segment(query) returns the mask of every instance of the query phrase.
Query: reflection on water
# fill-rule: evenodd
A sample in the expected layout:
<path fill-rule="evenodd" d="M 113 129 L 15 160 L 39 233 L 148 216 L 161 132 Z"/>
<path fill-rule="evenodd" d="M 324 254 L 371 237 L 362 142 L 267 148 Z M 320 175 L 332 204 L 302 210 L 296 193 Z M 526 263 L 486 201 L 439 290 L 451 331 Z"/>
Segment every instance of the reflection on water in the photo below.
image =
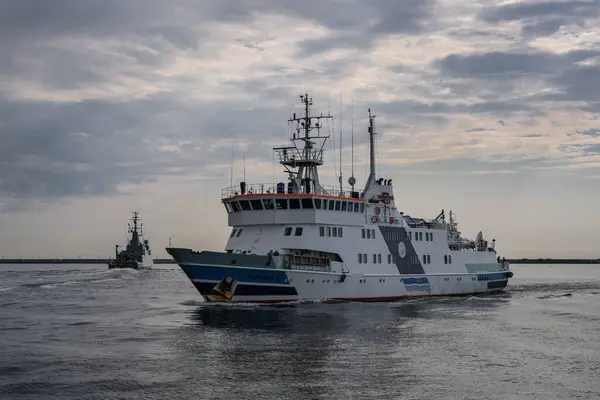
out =
<path fill-rule="evenodd" d="M 506 293 L 448 298 L 411 299 L 392 303 L 306 303 L 279 305 L 206 304 L 198 301 L 199 296 L 180 269 L 158 269 L 141 273 L 82 268 L 59 270 L 54 266 L 48 270 L 32 271 L 0 270 L 0 389 L 3 399 L 166 399 L 224 398 L 229 399 L 327 399 L 406 398 L 419 399 L 598 398 L 597 373 L 600 368 L 600 351 L 597 338 L 599 318 L 600 270 L 581 267 L 576 274 L 560 269 L 554 279 L 545 272 L 517 271 Z"/>

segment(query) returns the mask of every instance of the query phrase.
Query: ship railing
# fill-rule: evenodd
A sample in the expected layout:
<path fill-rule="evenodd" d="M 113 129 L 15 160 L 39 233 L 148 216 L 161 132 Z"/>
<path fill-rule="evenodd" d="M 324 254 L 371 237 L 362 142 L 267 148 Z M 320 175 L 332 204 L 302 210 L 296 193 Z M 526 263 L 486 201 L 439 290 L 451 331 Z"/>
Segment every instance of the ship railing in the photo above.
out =
<path fill-rule="evenodd" d="M 310 149 L 308 150 L 291 147 L 287 148 L 277 149 L 275 150 L 277 154 L 279 163 L 288 164 L 292 164 L 292 165 L 296 162 L 304 162 L 309 161 L 318 163 L 323 164 L 323 150 L 317 149 Z"/>
<path fill-rule="evenodd" d="M 241 185 L 235 185 L 222 189 L 221 198 L 224 199 L 243 194 L 269 194 L 273 195 L 280 194 L 312 194 L 352 198 L 359 198 L 359 192 L 353 192 L 348 188 L 342 188 L 331 185 L 320 185 L 323 190 L 319 190 L 315 193 L 311 186 L 311 193 L 306 193 L 304 187 L 295 186 L 281 182 L 276 183 L 257 183 L 245 184 L 244 192 L 242 194 L 242 189 Z"/>
<path fill-rule="evenodd" d="M 294 255 L 290 254 L 281 255 L 282 259 L 282 265 L 283 269 L 303 270 L 329 272 L 331 268 L 331 260 L 325 257 L 305 256 Z"/>

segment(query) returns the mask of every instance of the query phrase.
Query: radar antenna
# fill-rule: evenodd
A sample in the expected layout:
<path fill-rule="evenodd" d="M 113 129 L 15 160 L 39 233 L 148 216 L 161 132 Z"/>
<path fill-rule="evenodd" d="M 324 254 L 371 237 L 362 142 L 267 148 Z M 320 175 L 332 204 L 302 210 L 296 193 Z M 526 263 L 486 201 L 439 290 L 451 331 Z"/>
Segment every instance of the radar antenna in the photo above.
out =
<path fill-rule="evenodd" d="M 288 193 L 314 193 L 325 194 L 326 192 L 319 182 L 318 167 L 323 164 L 323 148 L 330 135 L 321 135 L 322 120 L 333 119 L 330 114 L 326 115 L 312 116 L 310 111 L 314 101 L 308 94 L 300 95 L 304 110 L 304 116 L 298 117 L 295 112 L 287 122 L 295 125 L 291 140 L 294 146 L 276 147 L 272 149 L 278 154 L 279 162 L 285 168 L 284 172 L 289 174 Z M 303 141 L 303 146 L 298 144 Z M 316 135 L 312 132 L 316 131 Z"/>

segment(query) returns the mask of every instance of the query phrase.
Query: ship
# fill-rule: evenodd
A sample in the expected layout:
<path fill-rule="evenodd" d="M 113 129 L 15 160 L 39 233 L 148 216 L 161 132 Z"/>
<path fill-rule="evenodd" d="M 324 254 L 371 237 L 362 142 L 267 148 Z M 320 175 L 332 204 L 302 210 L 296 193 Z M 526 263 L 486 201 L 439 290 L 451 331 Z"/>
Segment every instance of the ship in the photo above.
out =
<path fill-rule="evenodd" d="M 312 98 L 303 93 L 300 97 L 303 116 L 292 115 L 288 122 L 291 126 L 288 146 L 273 147 L 274 155 L 282 166 L 287 182 L 251 184 L 245 182 L 222 189 L 221 198 L 231 229 L 224 251 L 197 251 L 189 248 L 167 247 L 167 250 L 206 302 L 230 302 L 271 303 L 309 301 L 393 301 L 411 297 L 463 295 L 503 291 L 512 275 L 509 263 L 497 254 L 495 238 L 489 243 L 479 231 L 474 241 L 463 237 L 454 213 L 441 211 L 433 218 L 416 218 L 401 210 L 401 200 L 412 193 L 406 188 L 399 189 L 401 197 L 395 197 L 392 179 L 376 176 L 375 141 L 375 117 L 368 108 L 369 174 L 363 190 L 357 190 L 354 174 L 348 179 L 349 189 L 339 186 L 322 186 L 318 169 L 324 165 L 324 147 L 330 132 L 322 132 L 325 122 L 334 118 L 331 114 L 311 116 Z"/>
<path fill-rule="evenodd" d="M 149 245 L 148 240 L 144 239 L 143 226 L 138 211 L 133 211 L 133 215 L 131 221 L 128 225 L 129 240 L 124 250 L 119 251 L 120 245 L 115 245 L 115 258 L 110 260 L 108 264 L 109 269 L 121 268 L 142 269 L 149 269 L 153 267 L 153 259 Z"/>

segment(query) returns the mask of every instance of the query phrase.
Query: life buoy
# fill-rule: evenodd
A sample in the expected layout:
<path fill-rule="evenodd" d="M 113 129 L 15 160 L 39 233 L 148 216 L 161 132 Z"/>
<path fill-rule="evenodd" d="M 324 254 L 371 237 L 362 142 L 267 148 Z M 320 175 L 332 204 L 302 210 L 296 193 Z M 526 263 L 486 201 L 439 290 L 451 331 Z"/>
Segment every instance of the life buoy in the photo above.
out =
<path fill-rule="evenodd" d="M 372 223 L 376 223 L 378 221 L 378 217 L 377 216 L 373 216 L 371 219 Z"/>

